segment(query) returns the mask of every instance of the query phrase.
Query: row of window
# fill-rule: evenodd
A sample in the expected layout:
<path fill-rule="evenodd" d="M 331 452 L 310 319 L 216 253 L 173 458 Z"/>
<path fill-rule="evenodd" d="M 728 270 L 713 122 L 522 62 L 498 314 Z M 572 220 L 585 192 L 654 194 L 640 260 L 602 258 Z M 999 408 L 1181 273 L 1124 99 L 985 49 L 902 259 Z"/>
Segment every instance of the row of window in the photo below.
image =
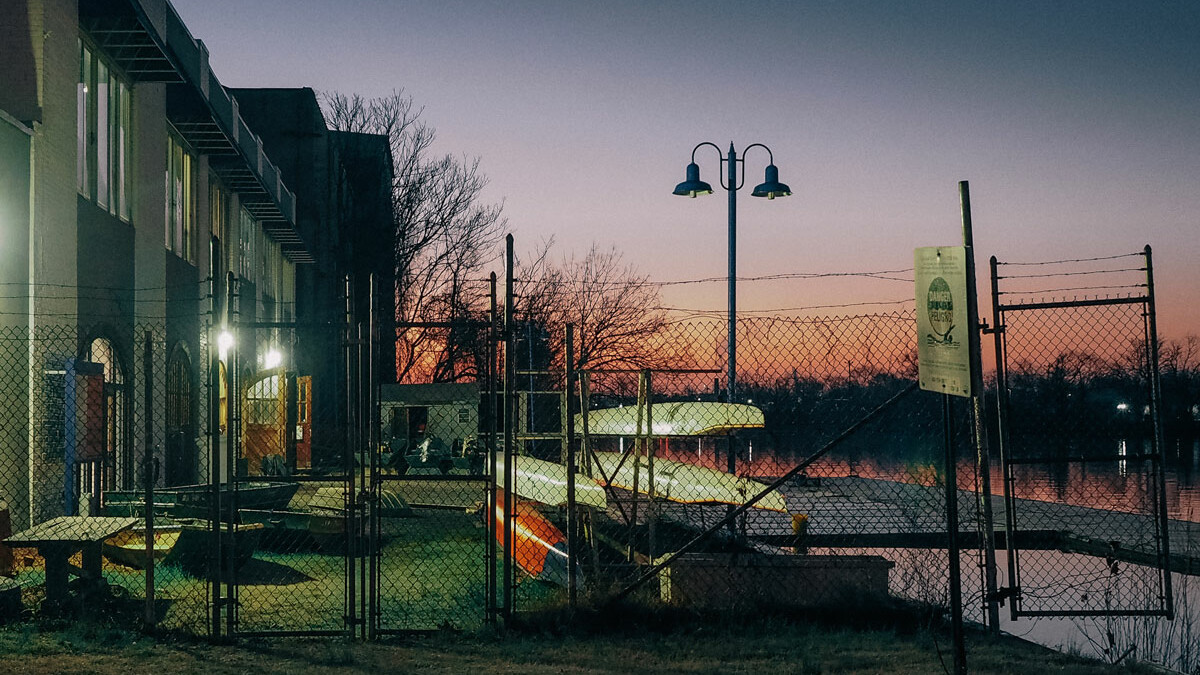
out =
<path fill-rule="evenodd" d="M 131 110 L 131 90 L 129 84 L 117 74 L 111 66 L 85 43 L 79 39 L 79 80 L 77 90 L 77 186 L 80 193 L 111 214 L 128 222 L 131 217 L 131 173 L 129 162 L 132 155 Z"/>
<path fill-rule="evenodd" d="M 125 222 L 132 221 L 132 177 L 133 173 L 132 88 L 111 62 L 81 37 L 78 41 L 79 77 L 77 93 L 77 187 L 79 194 Z M 164 240 L 165 248 L 193 264 L 197 261 L 199 247 L 197 217 L 197 160 L 183 139 L 171 131 L 168 135 L 164 181 L 165 187 Z M 238 210 L 237 270 L 242 278 L 257 280 L 264 293 L 285 308 L 284 313 L 289 315 L 293 300 L 294 270 L 285 262 L 279 244 L 268 238 L 248 211 L 243 208 Z M 232 203 L 228 191 L 214 179 L 209 183 L 208 200 L 210 233 L 226 243 L 232 217 Z M 229 247 L 229 259 L 222 261 L 224 269 L 233 269 L 233 250 Z"/>

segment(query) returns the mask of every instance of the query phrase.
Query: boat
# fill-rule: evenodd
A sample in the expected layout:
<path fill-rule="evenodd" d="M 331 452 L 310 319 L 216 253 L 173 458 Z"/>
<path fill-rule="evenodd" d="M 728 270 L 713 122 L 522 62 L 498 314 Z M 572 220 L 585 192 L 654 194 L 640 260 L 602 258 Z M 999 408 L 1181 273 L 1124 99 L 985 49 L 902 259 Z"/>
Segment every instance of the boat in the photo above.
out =
<path fill-rule="evenodd" d="M 153 558 L 156 565 L 176 566 L 196 576 L 204 575 L 207 571 L 213 542 L 209 522 L 189 519 L 161 523 L 154 528 Z M 111 562 L 135 569 L 145 569 L 146 555 L 146 528 L 142 526 L 125 530 L 104 541 L 102 545 L 102 553 Z M 221 534 L 223 545 L 227 546 L 231 543 L 236 546 L 235 561 L 237 569 L 243 566 L 253 557 L 264 525 L 256 523 L 235 525 L 221 524 Z"/>
<path fill-rule="evenodd" d="M 513 458 L 514 480 L 514 494 L 545 504 L 555 506 L 567 505 L 567 468 L 561 464 L 516 454 Z M 601 509 L 607 509 L 607 498 L 604 488 L 592 478 L 580 473 L 575 474 L 575 494 L 576 504 L 591 506 Z M 506 464 L 504 455 L 497 453 L 494 470 L 497 484 L 502 488 L 506 487 Z"/>
<path fill-rule="evenodd" d="M 740 506 L 763 491 L 764 485 L 747 478 L 687 463 L 659 458 L 653 460 L 654 486 L 650 487 L 650 467 L 648 459 L 630 454 L 600 452 L 593 455 L 598 471 L 595 477 L 601 484 L 634 491 L 649 494 L 671 501 L 686 503 L 720 503 Z M 650 409 L 650 437 L 685 437 L 726 435 L 738 430 L 764 427 L 764 417 L 761 410 L 751 405 L 716 402 L 685 401 L 654 404 Z M 587 433 L 592 436 L 638 437 L 646 434 L 646 409 L 643 405 L 588 411 Z M 783 496 L 777 491 L 771 491 L 755 503 L 754 508 L 783 512 L 787 511 Z M 576 429 L 583 429 L 582 413 L 576 415 Z"/>
<path fill-rule="evenodd" d="M 726 435 L 738 430 L 763 428 L 765 424 L 763 412 L 755 406 L 743 404 L 701 401 L 684 401 L 678 402 L 655 403 L 650 408 L 652 420 L 650 435 L 656 437 L 687 436 L 713 436 Z M 646 408 L 635 405 L 587 411 L 587 434 L 594 436 L 617 436 L 632 437 L 646 434 Z M 582 431 L 584 427 L 582 412 L 575 415 L 575 428 Z"/>
<path fill-rule="evenodd" d="M 102 543 L 102 555 L 111 562 L 135 569 L 146 569 L 146 531 L 144 527 L 123 530 Z M 183 528 L 175 524 L 158 526 L 154 530 L 152 552 L 154 562 L 159 563 L 174 548 Z"/>
<path fill-rule="evenodd" d="M 261 524 L 264 529 L 263 535 L 275 549 L 292 550 L 311 546 L 319 550 L 334 551 L 345 549 L 347 526 L 351 524 L 345 509 L 345 489 L 339 486 L 318 487 L 303 509 L 239 509 L 239 517 L 242 524 L 253 523 Z M 399 494 L 391 490 L 381 489 L 379 499 L 379 515 L 384 518 L 409 517 L 413 515 L 412 509 Z M 360 525 L 357 529 L 361 532 L 366 530 Z"/>
<path fill-rule="evenodd" d="M 175 547 L 163 558 L 163 564 L 177 566 L 195 576 L 202 576 L 207 573 L 213 547 L 213 534 L 208 521 L 181 518 L 180 522 L 181 532 Z M 251 559 L 258 548 L 264 525 L 257 523 L 247 523 L 239 524 L 219 523 L 222 550 L 227 551 L 232 545 L 234 552 L 234 569 L 240 569 Z"/>
<path fill-rule="evenodd" d="M 207 518 L 212 516 L 212 486 L 204 484 L 156 488 L 153 492 L 154 513 L 170 517 Z M 236 497 L 238 508 L 259 509 L 286 509 L 301 484 L 294 482 L 268 481 L 251 481 L 236 484 Z M 144 516 L 145 492 L 140 490 L 111 490 L 103 493 L 105 515 L 130 516 Z M 226 510 L 234 499 L 234 492 L 228 484 L 220 484 L 220 497 Z"/>
<path fill-rule="evenodd" d="M 740 506 L 763 491 L 766 486 L 750 479 L 691 464 L 654 457 L 653 464 L 654 483 L 653 496 L 681 503 L 720 503 Z M 601 451 L 593 456 L 598 468 L 597 480 L 611 486 L 633 491 L 636 484 L 638 492 L 651 494 L 648 458 Z M 777 491 L 770 491 L 754 504 L 753 508 L 782 512 L 788 512 L 783 496 Z"/>
<path fill-rule="evenodd" d="M 519 569 L 535 579 L 567 588 L 569 582 L 568 569 L 571 559 L 568 542 L 562 531 L 538 511 L 534 503 L 523 500 L 514 500 L 512 519 L 512 558 Z M 504 547 L 506 526 L 505 511 L 505 491 L 499 487 L 496 491 L 496 507 L 490 519 L 491 528 L 500 546 Z M 583 575 L 576 562 L 576 578 L 582 583 Z"/>

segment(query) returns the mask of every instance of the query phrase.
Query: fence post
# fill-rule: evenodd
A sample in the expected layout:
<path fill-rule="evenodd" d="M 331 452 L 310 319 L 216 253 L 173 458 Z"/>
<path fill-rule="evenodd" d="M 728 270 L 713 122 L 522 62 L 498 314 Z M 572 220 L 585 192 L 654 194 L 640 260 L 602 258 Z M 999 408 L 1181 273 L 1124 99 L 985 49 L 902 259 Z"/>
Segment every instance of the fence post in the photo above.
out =
<path fill-rule="evenodd" d="M 984 405 L 984 395 L 977 282 L 973 248 L 973 224 L 968 181 L 960 181 L 959 186 L 966 268 L 968 336 L 968 345 L 972 382 L 971 409 L 972 425 L 981 495 L 979 506 L 982 513 L 984 530 L 982 540 L 984 559 L 985 607 L 989 632 L 996 636 L 1000 633 L 993 513 L 991 498 L 990 461 Z"/>
<path fill-rule="evenodd" d="M 574 417 L 573 413 L 574 403 L 575 366 L 574 361 L 574 324 L 566 324 L 565 329 L 565 388 L 563 406 L 565 410 L 565 439 L 564 448 L 566 460 L 567 482 L 567 530 L 568 552 L 567 570 L 568 582 L 568 605 L 571 610 L 576 609 L 578 596 L 577 554 L 578 540 L 578 518 L 576 510 L 576 465 Z"/>
<path fill-rule="evenodd" d="M 506 269 L 503 336 L 504 340 L 504 390 L 503 401 L 504 463 L 505 471 L 503 495 L 504 524 L 503 543 L 504 552 L 503 571 L 503 612 L 506 619 L 512 617 L 513 589 L 513 506 L 514 469 L 513 446 L 514 441 L 513 426 L 513 381 L 515 377 L 514 332 L 514 260 L 513 237 L 510 233 L 506 238 Z"/>
<path fill-rule="evenodd" d="M 952 401 L 949 394 L 942 394 L 943 407 L 945 457 L 945 486 L 949 583 L 954 671 L 955 675 L 966 675 L 966 664 L 963 629 L 960 558 L 960 552 L 958 536 L 957 453 L 954 440 L 954 431 Z"/>
<path fill-rule="evenodd" d="M 496 273 L 492 272 L 489 276 L 489 319 L 486 334 L 486 378 L 487 386 L 483 395 L 487 397 L 487 419 L 484 427 L 486 441 L 483 449 L 489 463 L 487 473 L 489 477 L 485 509 L 489 509 L 488 517 L 484 518 L 484 523 L 495 523 L 495 515 L 497 507 L 496 447 L 498 399 L 497 395 L 496 376 L 498 333 L 498 310 L 497 303 L 498 281 Z M 495 623 L 498 608 L 496 575 L 497 571 L 496 560 L 496 538 L 494 529 L 489 528 L 486 538 L 486 614 L 488 623 Z"/>
<path fill-rule="evenodd" d="M 1157 471 L 1153 479 L 1157 496 L 1157 506 L 1162 534 L 1160 549 L 1160 568 L 1164 570 L 1162 591 L 1165 599 L 1165 615 L 1168 620 L 1174 620 L 1174 601 L 1171 578 L 1169 533 L 1165 486 L 1165 459 L 1161 402 L 1161 384 L 1152 257 L 1151 247 L 1147 244 L 1144 248 L 1146 271 L 1147 303 L 1146 308 L 1146 349 L 1152 420 L 1152 453 L 1157 459 Z"/>
<path fill-rule="evenodd" d="M 379 531 L 381 526 L 380 501 L 379 456 L 382 439 L 381 433 L 380 382 L 377 371 L 383 364 L 378 362 L 377 355 L 379 344 L 379 331 L 376 276 L 373 271 L 369 277 L 368 382 L 368 460 L 367 464 L 368 480 L 364 481 L 364 488 L 367 493 L 370 507 L 363 521 L 368 528 L 368 582 L 367 591 L 369 602 L 365 618 L 367 639 L 375 639 L 378 610 L 379 585 L 378 581 L 380 549 Z"/>
<path fill-rule="evenodd" d="M 145 445 L 144 452 L 145 480 L 144 488 L 145 504 L 145 585 L 144 630 L 148 633 L 153 633 L 155 629 L 155 604 L 154 558 L 154 482 L 153 423 L 152 409 L 153 399 L 153 371 L 152 332 L 148 329 L 145 333 L 145 339 L 143 359 L 143 377 L 145 401 Z"/>

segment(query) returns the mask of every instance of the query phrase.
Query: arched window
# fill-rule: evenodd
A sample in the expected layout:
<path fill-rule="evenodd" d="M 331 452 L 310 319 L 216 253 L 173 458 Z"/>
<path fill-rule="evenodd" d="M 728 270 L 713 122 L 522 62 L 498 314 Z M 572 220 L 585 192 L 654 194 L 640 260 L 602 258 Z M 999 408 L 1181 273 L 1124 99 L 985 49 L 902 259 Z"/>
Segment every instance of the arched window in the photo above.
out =
<path fill-rule="evenodd" d="M 166 429 L 165 481 L 168 486 L 192 484 L 196 483 L 198 456 L 198 449 L 196 444 L 193 403 L 193 377 L 190 359 L 185 348 L 178 344 L 173 350 L 167 364 L 166 394 L 165 407 Z"/>
<path fill-rule="evenodd" d="M 86 360 L 103 365 L 105 410 L 105 469 L 104 474 L 105 489 L 117 486 L 124 489 L 134 488 L 134 464 L 126 437 L 126 383 L 124 371 L 113 343 L 104 337 L 91 340 Z"/>

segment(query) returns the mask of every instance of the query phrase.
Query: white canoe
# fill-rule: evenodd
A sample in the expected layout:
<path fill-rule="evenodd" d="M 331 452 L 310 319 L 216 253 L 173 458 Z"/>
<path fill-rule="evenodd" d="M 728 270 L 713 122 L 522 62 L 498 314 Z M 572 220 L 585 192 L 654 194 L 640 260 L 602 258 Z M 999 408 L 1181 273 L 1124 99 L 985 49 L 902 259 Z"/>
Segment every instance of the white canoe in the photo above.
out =
<path fill-rule="evenodd" d="M 567 468 L 561 464 L 519 455 L 514 457 L 515 488 L 511 492 L 524 498 L 555 506 L 567 504 Z M 576 473 L 576 503 L 606 509 L 607 501 L 604 488 L 594 480 L 581 473 Z M 495 473 L 497 484 L 503 489 L 507 489 L 505 482 L 505 459 L 503 454 L 497 453 Z"/>
<path fill-rule="evenodd" d="M 707 468 L 670 460 L 654 458 L 654 493 L 656 497 L 683 503 L 718 503 L 741 505 L 765 489 L 764 485 L 752 480 Z M 596 453 L 596 460 L 602 472 L 597 472 L 597 480 L 604 481 L 606 476 L 612 486 L 633 490 L 635 471 L 634 466 L 635 458 L 631 455 L 622 464 L 620 453 Z M 754 504 L 753 508 L 783 512 L 788 512 L 783 497 L 778 491 L 772 491 Z M 637 458 L 637 480 L 639 492 L 648 493 L 649 475 L 646 457 Z"/>
<path fill-rule="evenodd" d="M 761 428 L 765 425 L 762 410 L 751 405 L 714 402 L 685 401 L 654 404 L 651 408 L 652 423 L 651 436 L 705 436 L 724 435 L 738 429 Z M 639 436 L 639 406 L 634 406 L 588 411 L 588 434 L 596 436 Z M 578 433 L 583 431 L 582 414 L 576 414 L 575 426 Z M 641 430 L 645 429 L 645 408 L 641 412 Z"/>

